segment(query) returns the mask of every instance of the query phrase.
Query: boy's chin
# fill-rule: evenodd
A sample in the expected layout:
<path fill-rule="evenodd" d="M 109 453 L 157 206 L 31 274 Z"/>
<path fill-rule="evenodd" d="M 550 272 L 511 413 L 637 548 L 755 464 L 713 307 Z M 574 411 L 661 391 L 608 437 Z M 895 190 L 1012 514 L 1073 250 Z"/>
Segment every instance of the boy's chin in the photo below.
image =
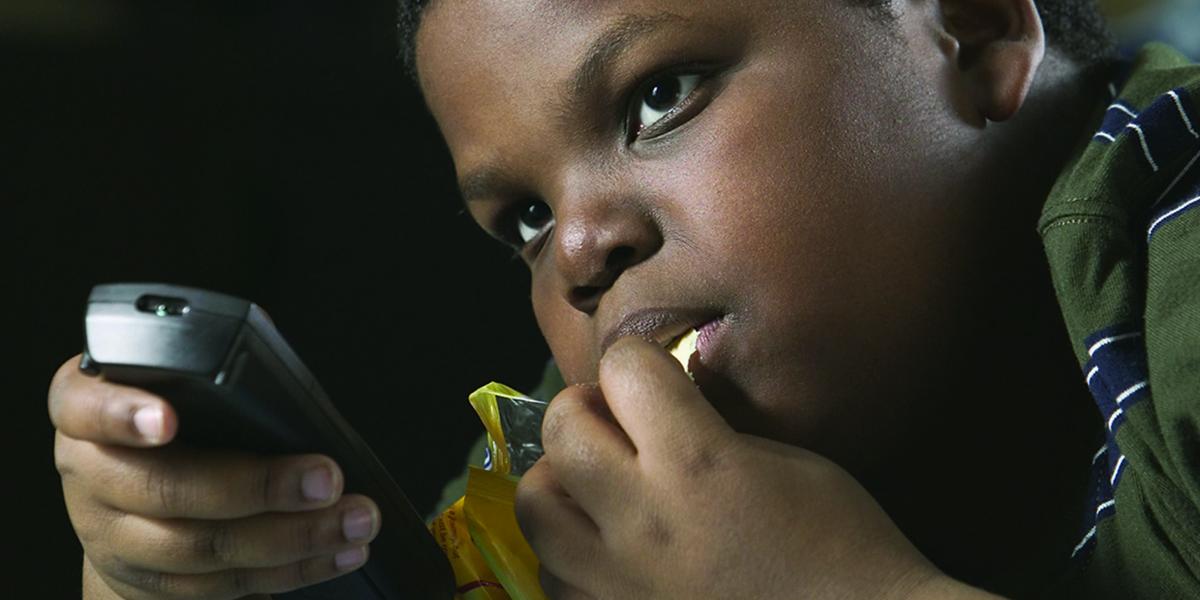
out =
<path fill-rule="evenodd" d="M 803 448 L 824 456 L 858 477 L 865 476 L 887 466 L 896 452 L 905 452 L 917 424 L 890 402 L 878 406 L 862 400 L 875 394 L 864 394 L 850 385 L 841 386 L 839 391 L 847 395 L 833 397 L 803 383 L 803 373 L 791 372 L 764 380 L 761 376 L 747 382 L 703 364 L 692 363 L 693 378 L 702 393 L 735 431 Z"/>
<path fill-rule="evenodd" d="M 798 429 L 793 420 L 773 414 L 772 408 L 791 403 L 776 398 L 785 396 L 784 382 L 774 381 L 742 382 L 729 374 L 713 368 L 700 361 L 693 361 L 691 368 L 693 378 L 701 392 L 735 431 L 766 438 L 793 445 L 810 447 L 815 441 Z"/>

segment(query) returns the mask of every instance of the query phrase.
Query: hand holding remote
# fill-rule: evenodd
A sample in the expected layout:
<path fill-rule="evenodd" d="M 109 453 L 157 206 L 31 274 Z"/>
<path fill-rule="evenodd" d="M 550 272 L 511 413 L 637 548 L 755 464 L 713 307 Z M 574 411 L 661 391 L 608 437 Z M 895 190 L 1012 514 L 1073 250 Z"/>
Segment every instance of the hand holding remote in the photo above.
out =
<path fill-rule="evenodd" d="M 336 577 L 362 565 L 367 557 L 367 543 L 380 531 L 380 509 L 367 497 L 342 494 L 343 472 L 330 458 L 316 454 L 264 456 L 234 451 L 164 446 L 174 438 L 179 422 L 169 399 L 81 373 L 77 356 L 61 366 L 49 389 L 49 414 L 56 428 L 55 455 L 70 518 L 84 548 L 84 598 L 232 598 L 289 591 Z"/>

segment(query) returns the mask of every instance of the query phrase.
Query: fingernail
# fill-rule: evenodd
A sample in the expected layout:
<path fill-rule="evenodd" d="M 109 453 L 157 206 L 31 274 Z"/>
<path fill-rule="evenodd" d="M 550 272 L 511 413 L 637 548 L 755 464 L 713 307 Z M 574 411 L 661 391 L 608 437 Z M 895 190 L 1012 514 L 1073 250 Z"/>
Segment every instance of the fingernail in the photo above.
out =
<path fill-rule="evenodd" d="M 314 502 L 324 502 L 332 499 L 333 493 L 333 475 L 329 468 L 323 466 L 311 469 L 304 474 L 301 481 L 302 495 L 306 500 Z"/>
<path fill-rule="evenodd" d="M 161 440 L 163 433 L 163 412 L 161 407 L 157 406 L 147 406 L 139 409 L 134 413 L 133 418 L 134 426 L 143 439 L 152 443 L 156 443 Z"/>
<path fill-rule="evenodd" d="M 343 551 L 335 555 L 334 560 L 337 570 L 346 571 L 356 568 L 365 562 L 366 558 L 366 547 L 359 547 L 352 549 Z"/>
<path fill-rule="evenodd" d="M 370 510 L 366 508 L 358 508 L 347 512 L 343 518 L 342 526 L 344 535 L 347 541 L 354 542 L 365 541 L 370 537 L 374 530 L 374 513 Z"/>

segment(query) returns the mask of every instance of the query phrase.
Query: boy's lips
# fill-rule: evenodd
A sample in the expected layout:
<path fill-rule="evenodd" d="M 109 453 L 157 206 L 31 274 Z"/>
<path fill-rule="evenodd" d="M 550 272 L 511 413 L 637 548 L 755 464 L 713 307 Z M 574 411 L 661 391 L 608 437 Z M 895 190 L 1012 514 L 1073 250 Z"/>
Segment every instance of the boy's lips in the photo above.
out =
<path fill-rule="evenodd" d="M 601 346 L 601 356 L 605 353 L 610 346 L 622 337 L 634 336 L 643 338 L 664 347 L 693 329 L 701 329 L 701 338 L 704 338 L 704 330 L 721 318 L 721 313 L 710 309 L 666 308 L 649 308 L 635 311 L 628 314 L 604 336 Z"/>
<path fill-rule="evenodd" d="M 704 324 L 699 328 L 696 349 L 702 359 L 708 360 L 711 356 L 710 349 L 722 325 L 725 321 L 725 316 L 720 316 Z"/>

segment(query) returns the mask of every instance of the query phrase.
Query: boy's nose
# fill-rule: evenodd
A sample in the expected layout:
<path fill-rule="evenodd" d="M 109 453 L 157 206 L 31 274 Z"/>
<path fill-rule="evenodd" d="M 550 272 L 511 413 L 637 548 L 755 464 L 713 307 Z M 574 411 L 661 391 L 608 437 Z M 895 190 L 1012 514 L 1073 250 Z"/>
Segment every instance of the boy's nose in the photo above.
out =
<path fill-rule="evenodd" d="M 556 216 L 557 233 L 554 237 L 557 270 L 564 299 L 577 310 L 589 314 L 596 310 L 602 297 L 618 280 L 625 271 L 654 255 L 662 245 L 662 237 L 659 225 L 648 212 L 640 209 L 634 201 L 616 200 L 612 202 L 593 202 L 573 209 L 569 208 Z"/>

